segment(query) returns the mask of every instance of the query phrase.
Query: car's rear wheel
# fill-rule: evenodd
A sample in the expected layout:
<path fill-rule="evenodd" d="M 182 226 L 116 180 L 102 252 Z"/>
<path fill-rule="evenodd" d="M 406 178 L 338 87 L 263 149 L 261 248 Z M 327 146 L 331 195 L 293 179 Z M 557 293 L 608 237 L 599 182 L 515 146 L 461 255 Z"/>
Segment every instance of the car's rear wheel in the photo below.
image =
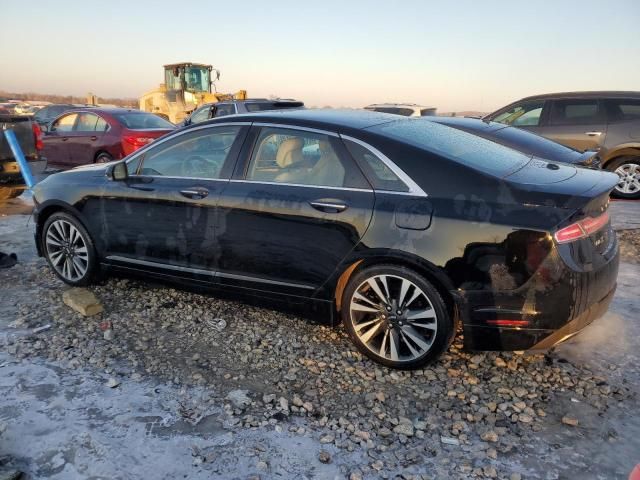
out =
<path fill-rule="evenodd" d="M 107 153 L 103 152 L 96 157 L 95 163 L 105 163 L 110 162 L 113 160 L 112 156 Z"/>
<path fill-rule="evenodd" d="M 62 212 L 56 212 L 46 220 L 43 230 L 42 237 L 43 251 L 49 264 L 59 278 L 69 285 L 82 286 L 89 284 L 97 268 L 97 258 L 93 241 L 83 225 L 72 215 Z"/>
<path fill-rule="evenodd" d="M 454 324 L 440 295 L 434 286 L 422 276 L 407 268 L 393 265 L 382 265 L 364 269 L 353 276 L 345 290 L 341 306 L 341 314 L 343 322 L 352 340 L 361 352 L 375 361 L 390 367 L 409 369 L 419 367 L 437 358 L 448 346 L 452 338 Z"/>
<path fill-rule="evenodd" d="M 626 199 L 636 199 L 640 198 L 640 158 L 627 156 L 616 159 L 606 165 L 606 169 L 615 173 L 619 176 L 619 182 L 615 187 L 612 193 L 614 197 Z"/>

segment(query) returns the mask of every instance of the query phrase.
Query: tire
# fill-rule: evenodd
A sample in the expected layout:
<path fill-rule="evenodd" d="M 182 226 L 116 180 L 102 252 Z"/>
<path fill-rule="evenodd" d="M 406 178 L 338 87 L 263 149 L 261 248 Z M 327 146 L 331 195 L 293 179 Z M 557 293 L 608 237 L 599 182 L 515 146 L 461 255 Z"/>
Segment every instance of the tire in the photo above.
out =
<path fill-rule="evenodd" d="M 42 231 L 42 250 L 49 265 L 57 276 L 66 283 L 73 286 L 85 286 L 90 284 L 98 268 L 98 260 L 93 240 L 82 224 L 73 216 L 64 212 L 56 212 L 46 220 Z"/>
<path fill-rule="evenodd" d="M 110 162 L 113 160 L 112 156 L 105 152 L 101 152 L 97 157 L 96 156 L 95 163 L 105 163 Z"/>
<path fill-rule="evenodd" d="M 1 187 L 0 188 L 0 201 L 5 200 L 7 200 L 19 197 L 24 191 L 25 190 L 21 188 Z"/>
<path fill-rule="evenodd" d="M 613 160 L 605 165 L 605 169 L 620 175 L 620 182 L 614 189 L 612 193 L 612 197 L 623 199 L 640 199 L 640 157 L 624 156 Z"/>
<path fill-rule="evenodd" d="M 409 268 L 392 265 L 381 265 L 363 269 L 352 277 L 344 292 L 341 305 L 341 317 L 349 336 L 360 352 L 376 362 L 392 368 L 405 369 L 413 369 L 418 368 L 436 359 L 449 347 L 454 335 L 454 322 L 448 312 L 444 302 L 436 288 L 426 279 Z M 408 312 L 413 312 L 414 318 L 408 318 Z"/>

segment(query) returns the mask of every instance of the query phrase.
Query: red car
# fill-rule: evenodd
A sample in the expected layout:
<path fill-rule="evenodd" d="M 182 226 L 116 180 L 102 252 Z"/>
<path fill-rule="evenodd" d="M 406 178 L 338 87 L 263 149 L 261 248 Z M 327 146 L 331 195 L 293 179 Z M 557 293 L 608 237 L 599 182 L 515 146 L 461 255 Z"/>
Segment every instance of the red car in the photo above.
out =
<path fill-rule="evenodd" d="M 117 108 L 93 108 L 68 111 L 54 120 L 45 129 L 43 140 L 43 154 L 47 159 L 49 164 L 66 167 L 70 167 L 94 163 L 102 163 L 123 158 L 139 148 L 176 128 L 173 124 L 156 115 L 136 110 Z"/>

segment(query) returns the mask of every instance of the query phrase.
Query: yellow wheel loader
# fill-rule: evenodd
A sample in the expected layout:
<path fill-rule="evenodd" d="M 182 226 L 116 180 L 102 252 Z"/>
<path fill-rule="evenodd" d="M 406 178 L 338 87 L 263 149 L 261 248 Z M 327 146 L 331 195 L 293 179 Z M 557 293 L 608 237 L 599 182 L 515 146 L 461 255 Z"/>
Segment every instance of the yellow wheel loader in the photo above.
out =
<path fill-rule="evenodd" d="M 215 81 L 219 79 L 220 72 L 209 65 L 194 63 L 179 63 L 164 65 L 165 81 L 158 88 L 150 91 L 141 96 L 139 100 L 140 110 L 156 114 L 174 123 L 179 123 L 191 112 L 201 104 L 232 100 L 243 100 L 247 98 L 247 90 L 240 90 L 233 94 L 218 93 L 215 89 Z"/>

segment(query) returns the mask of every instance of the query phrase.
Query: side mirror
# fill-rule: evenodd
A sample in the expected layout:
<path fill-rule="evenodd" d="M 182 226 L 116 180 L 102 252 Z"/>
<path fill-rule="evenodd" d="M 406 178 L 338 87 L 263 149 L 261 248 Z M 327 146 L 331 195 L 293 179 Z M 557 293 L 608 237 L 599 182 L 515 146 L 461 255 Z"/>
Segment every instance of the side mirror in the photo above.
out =
<path fill-rule="evenodd" d="M 125 162 L 116 163 L 112 168 L 111 172 L 111 176 L 112 180 L 117 181 L 122 181 L 127 179 L 128 175 L 127 166 Z"/>
<path fill-rule="evenodd" d="M 44 133 L 48 133 L 49 131 L 49 125 L 47 124 L 39 124 L 39 126 L 42 132 Z"/>

